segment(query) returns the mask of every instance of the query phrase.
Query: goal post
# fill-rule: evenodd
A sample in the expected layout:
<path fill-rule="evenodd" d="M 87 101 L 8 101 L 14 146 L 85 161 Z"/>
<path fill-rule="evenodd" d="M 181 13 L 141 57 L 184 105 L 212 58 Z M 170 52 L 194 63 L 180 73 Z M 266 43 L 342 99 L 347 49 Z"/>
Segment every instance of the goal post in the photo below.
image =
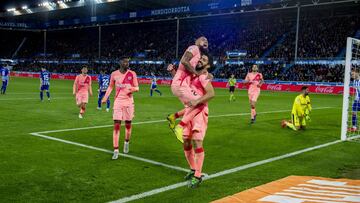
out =
<path fill-rule="evenodd" d="M 341 136 L 341 140 L 346 140 L 355 138 L 360 137 L 360 129 L 357 123 L 358 117 L 357 113 L 360 112 L 360 66 L 359 68 L 360 60 L 360 40 L 348 37 L 347 39 L 346 50 L 345 66 L 344 75 L 344 83 L 342 113 Z M 352 71 L 355 71 L 355 75 L 352 76 Z"/>

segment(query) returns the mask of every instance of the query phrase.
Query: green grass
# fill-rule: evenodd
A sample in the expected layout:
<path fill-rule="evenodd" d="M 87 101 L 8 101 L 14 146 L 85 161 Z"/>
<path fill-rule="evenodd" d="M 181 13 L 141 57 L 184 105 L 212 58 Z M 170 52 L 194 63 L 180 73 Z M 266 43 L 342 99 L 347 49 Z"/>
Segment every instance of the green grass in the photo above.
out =
<path fill-rule="evenodd" d="M 72 81 L 53 80 L 51 86 L 52 102 L 40 102 L 38 98 L 38 79 L 12 78 L 8 90 L 8 95 L 0 95 L 0 202 L 104 202 L 118 199 L 183 181 L 184 172 L 174 170 L 122 157 L 116 161 L 110 160 L 111 154 L 31 136 L 31 132 L 104 125 L 112 125 L 112 113 L 96 110 L 97 100 L 96 96 L 91 97 L 84 120 L 77 119 L 78 110 L 72 95 Z M 249 126 L 249 115 L 225 117 L 213 117 L 209 119 L 209 126 L 204 145 L 206 156 L 204 166 L 204 172 L 211 174 L 224 170 L 339 139 L 340 135 L 342 97 L 331 95 L 311 95 L 313 105 L 312 120 L 306 131 L 298 132 L 280 128 L 280 120 L 290 118 L 290 111 L 295 93 L 284 93 L 262 92 L 257 107 L 259 113 L 257 122 L 254 126 Z M 191 190 L 185 187 L 158 194 L 138 201 L 143 202 L 208 202 L 262 184 L 291 175 L 312 175 L 337 178 L 344 177 L 359 179 L 360 157 L 360 144 L 346 142 L 224 176 L 205 181 L 201 187 L 195 190 Z M 165 122 L 134 125 L 129 154 L 172 165 L 187 168 L 187 164 L 183 155 L 182 147 L 171 134 Z M 135 94 L 136 122 L 164 119 L 168 113 L 181 109 L 181 104 L 171 93 L 168 87 L 160 87 L 165 96 L 149 98 L 149 86 L 140 86 L 140 92 Z M 53 133 L 47 135 L 110 150 L 112 149 L 112 127 Z M 227 89 L 216 89 L 216 99 L 210 102 L 210 116 L 243 113 L 249 113 L 249 107 L 246 92 L 241 90 L 236 93 L 237 101 L 229 105 Z M 280 110 L 290 110 L 285 112 L 260 114 Z M 121 141 L 123 139 L 124 127 L 122 127 Z M 332 107 L 327 109 L 315 109 L 323 107 Z"/>

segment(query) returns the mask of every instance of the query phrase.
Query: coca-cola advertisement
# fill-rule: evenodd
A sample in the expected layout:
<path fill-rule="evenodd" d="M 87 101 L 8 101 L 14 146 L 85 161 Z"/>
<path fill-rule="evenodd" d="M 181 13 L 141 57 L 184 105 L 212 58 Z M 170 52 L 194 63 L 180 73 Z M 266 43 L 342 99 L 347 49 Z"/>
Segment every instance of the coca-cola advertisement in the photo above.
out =
<path fill-rule="evenodd" d="M 279 84 L 273 84 L 275 85 L 270 84 L 268 85 L 264 85 L 266 86 L 266 90 L 275 91 L 283 91 L 283 85 Z"/>

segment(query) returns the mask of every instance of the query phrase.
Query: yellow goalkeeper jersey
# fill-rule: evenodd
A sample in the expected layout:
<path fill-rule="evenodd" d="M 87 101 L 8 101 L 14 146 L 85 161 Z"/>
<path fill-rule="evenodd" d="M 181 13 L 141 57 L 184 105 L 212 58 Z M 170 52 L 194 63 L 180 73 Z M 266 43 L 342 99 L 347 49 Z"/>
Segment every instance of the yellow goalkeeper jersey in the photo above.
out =
<path fill-rule="evenodd" d="M 299 94 L 295 99 L 293 104 L 292 113 L 293 114 L 299 117 L 303 117 L 305 114 L 309 114 L 312 109 L 311 104 L 310 97 L 307 95 L 305 98 L 303 94 Z"/>

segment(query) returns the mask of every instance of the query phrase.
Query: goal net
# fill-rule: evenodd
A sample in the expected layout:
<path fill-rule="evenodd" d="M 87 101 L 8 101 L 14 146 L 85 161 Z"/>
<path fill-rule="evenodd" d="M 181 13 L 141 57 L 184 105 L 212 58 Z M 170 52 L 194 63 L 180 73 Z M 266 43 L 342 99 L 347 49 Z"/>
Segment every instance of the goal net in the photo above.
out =
<path fill-rule="evenodd" d="M 351 140 L 360 138 L 360 124 L 359 126 L 360 118 L 360 57 L 360 40 L 352 38 L 347 38 L 346 57 L 345 64 L 344 81 L 343 104 L 342 115 L 341 140 Z"/>

